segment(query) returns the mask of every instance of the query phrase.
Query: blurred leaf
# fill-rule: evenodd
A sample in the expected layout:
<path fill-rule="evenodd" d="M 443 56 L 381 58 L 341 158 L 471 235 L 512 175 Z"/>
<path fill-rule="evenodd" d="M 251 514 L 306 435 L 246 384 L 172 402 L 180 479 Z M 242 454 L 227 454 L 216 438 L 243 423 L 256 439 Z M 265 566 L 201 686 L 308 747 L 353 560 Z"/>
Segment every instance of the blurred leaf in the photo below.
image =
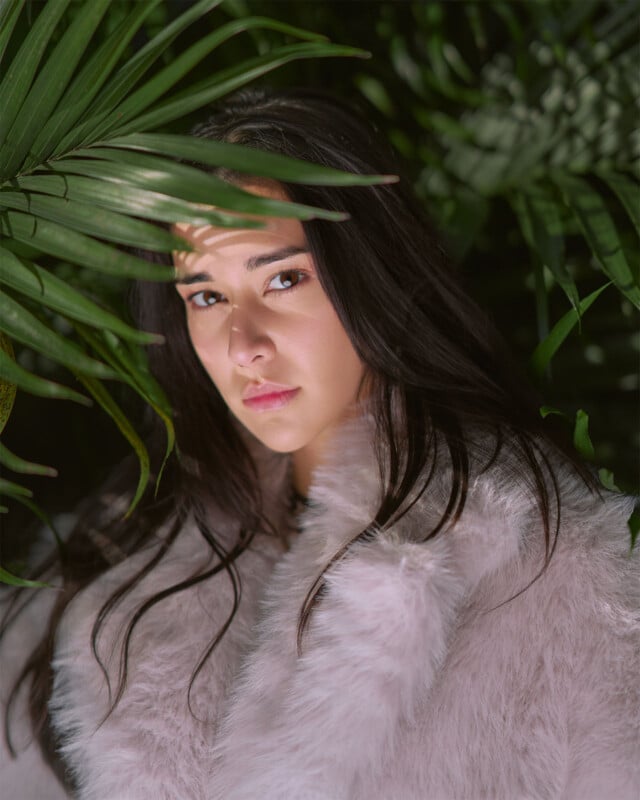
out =
<path fill-rule="evenodd" d="M 621 491 L 615 483 L 614 473 L 609 470 L 601 467 L 598 471 L 599 480 L 604 487 L 610 491 L 619 492 Z"/>
<path fill-rule="evenodd" d="M 0 464 L 13 471 L 18 473 L 39 475 L 50 477 L 54 477 L 58 474 L 56 469 L 51 467 L 27 461 L 14 454 L 0 442 Z"/>
<path fill-rule="evenodd" d="M 15 400 L 16 390 L 16 386 L 14 382 L 7 380 L 5 376 L 0 373 L 0 432 L 3 430 L 11 414 Z M 0 357 L 13 360 L 14 354 L 11 340 L 0 331 Z"/>
<path fill-rule="evenodd" d="M 603 171 L 595 172 L 615 193 L 625 209 L 631 220 L 635 228 L 636 232 L 640 235 L 640 186 L 621 174 L 614 174 Z"/>
<path fill-rule="evenodd" d="M 617 231 L 601 197 L 583 180 L 573 176 L 557 174 L 553 177 L 564 193 L 568 204 L 572 210 L 590 246 L 600 262 L 605 273 L 617 287 L 636 307 L 640 308 L 640 290 L 625 257 Z"/>
<path fill-rule="evenodd" d="M 97 328 L 111 330 L 126 339 L 143 344 L 156 343 L 161 340 L 157 335 L 141 332 L 129 326 L 113 314 L 103 309 L 74 289 L 69 284 L 48 271 L 41 268 L 35 264 L 25 266 L 16 256 L 0 247 L 0 281 L 34 300 L 71 318 Z"/>
<path fill-rule="evenodd" d="M 0 496 L 3 495 L 14 497 L 25 497 L 29 498 L 32 497 L 32 492 L 28 489 L 13 482 L 0 478 Z"/>
<path fill-rule="evenodd" d="M 78 370 L 98 378 L 116 378 L 119 376 L 105 365 L 86 355 L 77 344 L 67 340 L 39 320 L 29 311 L 7 295 L 0 292 L 0 328 L 13 339 L 19 341 L 52 359 L 72 369 Z"/>
<path fill-rule="evenodd" d="M 550 415 L 554 415 L 559 416 L 565 419 L 568 419 L 567 415 L 559 409 L 548 405 L 542 405 L 539 410 L 541 417 L 545 418 Z"/>
<path fill-rule="evenodd" d="M 567 296 L 572 306 L 577 309 L 579 305 L 579 296 L 575 282 L 567 271 L 564 259 L 564 230 L 558 206 L 552 198 L 539 186 L 530 186 L 523 192 L 516 195 L 523 200 L 517 207 L 520 217 L 521 226 L 526 239 L 536 251 L 541 261 L 550 271 Z M 527 223 L 521 218 L 526 215 Z"/>
<path fill-rule="evenodd" d="M 587 460 L 593 460 L 595 455 L 594 448 L 589 435 L 589 418 L 587 413 L 581 409 L 577 409 L 573 434 L 573 443 L 580 455 Z"/>
<path fill-rule="evenodd" d="M 241 145 L 190 136 L 163 134 L 145 134 L 141 133 L 110 139 L 108 145 L 112 148 L 122 148 L 163 154 L 211 166 L 221 166 L 253 176 L 264 176 L 287 182 L 329 186 L 361 186 L 397 182 L 397 176 L 371 175 L 357 175 L 275 154 L 263 152 Z"/>
<path fill-rule="evenodd" d="M 134 450 L 138 458 L 140 469 L 139 479 L 135 493 L 127 512 L 127 517 L 135 509 L 148 483 L 150 470 L 149 456 L 146 447 L 121 409 L 102 383 L 94 379 L 77 373 L 78 379 L 104 410 L 114 421 L 118 428 Z"/>
<path fill-rule="evenodd" d="M 580 301 L 578 308 L 569 310 L 554 326 L 545 340 L 538 344 L 531 358 L 530 365 L 535 375 L 541 377 L 553 356 L 572 330 L 581 317 L 605 289 L 612 284 L 607 283 Z"/>
<path fill-rule="evenodd" d="M 86 406 L 91 406 L 91 401 L 83 395 L 67 387 L 32 374 L 19 365 L 13 358 L 0 348 L 0 394 L 3 386 L 14 384 L 18 388 L 34 395 L 51 399 L 64 399 L 73 401 Z M 0 340 L 5 336 L 0 331 Z"/>
<path fill-rule="evenodd" d="M 48 588 L 49 585 L 45 583 L 21 578 L 12 574 L 2 567 L 0 567 L 0 582 L 13 586 L 28 588 Z"/>

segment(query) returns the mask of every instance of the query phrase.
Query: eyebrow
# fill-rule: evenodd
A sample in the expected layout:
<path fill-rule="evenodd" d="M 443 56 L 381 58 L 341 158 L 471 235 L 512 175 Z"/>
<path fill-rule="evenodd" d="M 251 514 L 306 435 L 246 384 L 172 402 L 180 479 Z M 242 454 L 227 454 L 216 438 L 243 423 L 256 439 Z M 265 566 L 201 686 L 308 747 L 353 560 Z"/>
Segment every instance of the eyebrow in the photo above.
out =
<path fill-rule="evenodd" d="M 296 255 L 309 252 L 308 248 L 299 246 L 292 245 L 281 248 L 270 253 L 250 257 L 245 263 L 245 267 L 247 271 L 252 271 L 266 265 L 289 258 Z M 205 272 L 198 272 L 175 280 L 175 285 L 188 285 L 201 282 L 214 281 L 209 273 Z"/>

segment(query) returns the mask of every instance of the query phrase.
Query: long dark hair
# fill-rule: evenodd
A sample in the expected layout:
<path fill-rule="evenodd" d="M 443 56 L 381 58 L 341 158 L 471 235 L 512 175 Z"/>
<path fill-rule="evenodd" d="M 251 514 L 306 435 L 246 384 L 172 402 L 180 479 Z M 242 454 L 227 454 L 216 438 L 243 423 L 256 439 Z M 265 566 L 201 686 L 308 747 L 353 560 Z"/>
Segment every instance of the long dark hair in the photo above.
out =
<path fill-rule="evenodd" d="M 320 280 L 367 371 L 375 428 L 375 446 L 381 475 L 382 499 L 374 519 L 356 538 L 371 537 L 399 518 L 428 487 L 434 472 L 446 461 L 450 476 L 449 499 L 439 521 L 425 538 L 445 534 L 463 514 L 473 459 L 471 432 L 481 432 L 489 452 L 485 467 L 496 458 L 507 440 L 512 461 L 537 498 L 544 535 L 545 561 L 552 555 L 559 524 L 560 501 L 556 478 L 547 453 L 559 453 L 587 478 L 586 472 L 540 418 L 537 398 L 509 357 L 499 335 L 465 291 L 386 142 L 353 108 L 317 90 L 251 90 L 236 94 L 194 132 L 199 136 L 235 143 L 361 174 L 401 174 L 397 184 L 350 188 L 282 183 L 282 187 L 291 200 L 348 213 L 346 222 L 315 220 L 303 223 Z M 270 530 L 263 512 L 255 465 L 227 407 L 197 359 L 187 334 L 183 304 L 171 284 L 138 284 L 134 307 L 140 327 L 164 334 L 166 343 L 149 349 L 151 369 L 165 389 L 174 408 L 177 446 L 157 496 L 144 503 L 133 519 L 110 523 L 106 533 L 123 558 L 139 549 L 162 521 L 173 520 L 170 534 L 150 561 L 111 597 L 99 613 L 93 632 L 94 643 L 111 609 L 160 560 L 179 534 L 186 514 L 192 515 L 216 556 L 215 567 L 183 583 L 166 587 L 137 610 L 125 635 L 120 684 L 113 700 L 117 703 L 125 687 L 128 644 L 141 614 L 170 594 L 181 591 L 225 568 L 233 577 L 236 599 L 225 628 L 231 623 L 241 588 L 234 562 L 256 531 Z M 69 599 L 111 565 L 87 530 L 95 527 L 94 515 L 77 527 L 67 544 L 62 570 L 66 586 L 53 614 L 50 630 L 23 672 L 23 680 L 32 672 L 32 719 L 42 719 L 51 683 L 50 665 L 53 632 Z M 219 507 L 238 521 L 237 542 L 223 550 L 207 516 L 213 484 Z M 324 572 L 312 587 L 300 612 L 299 639 L 322 589 Z M 223 179 L 238 183 L 257 180 L 228 170 L 216 170 Z M 225 630 L 205 650 L 196 673 Z M 349 545 L 333 557 L 327 569 L 347 550 Z"/>

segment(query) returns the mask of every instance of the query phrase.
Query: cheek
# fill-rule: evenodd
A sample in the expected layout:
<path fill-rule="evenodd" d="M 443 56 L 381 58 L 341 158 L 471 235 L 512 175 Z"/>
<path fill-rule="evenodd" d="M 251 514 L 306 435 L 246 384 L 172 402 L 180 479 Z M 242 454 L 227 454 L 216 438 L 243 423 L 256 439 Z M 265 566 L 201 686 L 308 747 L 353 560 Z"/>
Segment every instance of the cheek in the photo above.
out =
<path fill-rule="evenodd" d="M 199 320 L 189 317 L 187 320 L 187 329 L 192 346 L 198 358 L 214 383 L 218 386 L 222 376 L 221 366 L 224 363 L 222 358 L 221 337 L 216 336 Z"/>
<path fill-rule="evenodd" d="M 316 353 L 318 373 L 330 395 L 340 402 L 349 402 L 354 399 L 365 369 L 335 311 L 331 306 L 308 334 L 308 341 Z"/>

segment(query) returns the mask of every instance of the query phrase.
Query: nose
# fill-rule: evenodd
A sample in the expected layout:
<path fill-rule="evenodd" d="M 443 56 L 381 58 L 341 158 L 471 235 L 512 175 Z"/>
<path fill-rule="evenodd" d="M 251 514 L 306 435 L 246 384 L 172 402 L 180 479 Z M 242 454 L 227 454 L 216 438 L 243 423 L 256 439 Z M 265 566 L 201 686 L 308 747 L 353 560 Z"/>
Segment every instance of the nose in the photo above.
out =
<path fill-rule="evenodd" d="M 255 366 L 261 362 L 269 362 L 275 354 L 275 346 L 265 326 L 261 324 L 256 314 L 249 314 L 241 312 L 236 305 L 232 311 L 230 322 L 228 353 L 230 360 L 238 366 L 243 367 Z"/>

